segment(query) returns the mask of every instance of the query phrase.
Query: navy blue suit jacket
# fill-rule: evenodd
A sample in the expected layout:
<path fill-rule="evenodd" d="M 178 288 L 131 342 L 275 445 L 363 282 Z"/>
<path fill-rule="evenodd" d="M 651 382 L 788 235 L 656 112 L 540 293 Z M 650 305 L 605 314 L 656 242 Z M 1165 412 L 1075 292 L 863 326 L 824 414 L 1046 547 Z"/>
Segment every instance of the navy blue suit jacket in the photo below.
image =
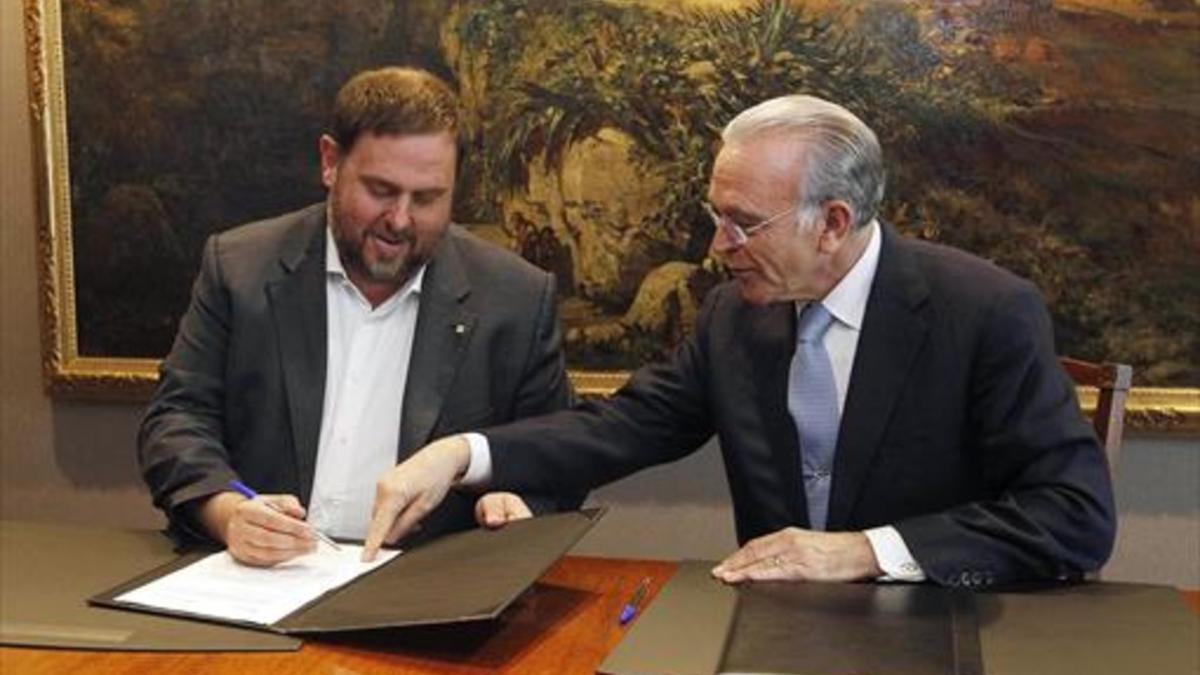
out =
<path fill-rule="evenodd" d="M 831 490 L 828 529 L 837 532 L 893 524 L 931 580 L 948 585 L 984 586 L 1021 580 L 1069 578 L 1099 567 L 1110 554 L 1115 532 L 1115 512 L 1106 460 L 1078 406 L 1073 386 L 1057 362 L 1048 312 L 1033 285 L 979 258 L 951 248 L 904 238 L 884 225 L 881 255 L 865 314 L 842 417 Z M 667 362 L 643 367 L 612 399 L 486 431 L 494 455 L 494 485 L 512 489 L 587 489 L 693 452 L 714 433 L 719 435 L 740 542 L 790 526 L 808 527 L 799 463 L 801 449 L 786 403 L 790 359 L 794 349 L 795 314 L 792 302 L 757 307 L 742 300 L 734 284 L 724 284 L 708 295 L 694 331 Z"/>

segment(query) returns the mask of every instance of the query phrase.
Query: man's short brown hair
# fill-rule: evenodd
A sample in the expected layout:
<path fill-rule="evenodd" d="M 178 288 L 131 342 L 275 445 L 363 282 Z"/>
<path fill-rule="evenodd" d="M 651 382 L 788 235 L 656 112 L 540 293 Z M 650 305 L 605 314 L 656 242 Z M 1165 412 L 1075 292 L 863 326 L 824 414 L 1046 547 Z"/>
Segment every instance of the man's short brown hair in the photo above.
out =
<path fill-rule="evenodd" d="M 443 132 L 457 133 L 459 119 L 456 95 L 447 83 L 427 71 L 408 67 L 387 67 L 360 72 L 343 85 L 336 98 L 329 133 L 344 152 L 348 152 L 359 136 L 365 132 L 394 135 L 423 134 Z"/>

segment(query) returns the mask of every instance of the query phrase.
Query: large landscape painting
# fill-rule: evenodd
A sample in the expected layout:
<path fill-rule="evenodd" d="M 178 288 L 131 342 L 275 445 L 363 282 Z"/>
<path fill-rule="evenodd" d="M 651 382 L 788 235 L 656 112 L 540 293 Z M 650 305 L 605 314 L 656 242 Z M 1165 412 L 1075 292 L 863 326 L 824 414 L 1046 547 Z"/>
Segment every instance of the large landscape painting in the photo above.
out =
<path fill-rule="evenodd" d="M 65 1 L 61 4 L 77 335 L 80 357 L 159 357 L 167 353 L 206 239 L 213 232 L 319 201 L 317 142 L 337 86 L 358 69 L 392 63 L 420 64 L 455 83 L 466 113 L 456 219 L 559 276 L 570 365 L 583 370 L 623 370 L 665 354 L 689 329 L 702 295 L 721 277 L 706 256 L 713 226 L 700 208 L 719 130 L 739 109 L 788 91 L 811 93 L 843 103 L 879 132 L 890 171 L 884 217 L 905 233 L 971 250 L 1036 282 L 1052 308 L 1061 354 L 1133 363 L 1138 385 L 1196 386 L 1200 380 L 1200 8 L 1190 0 L 615 1 L 589 0 L 283 0 L 268 2 Z"/>

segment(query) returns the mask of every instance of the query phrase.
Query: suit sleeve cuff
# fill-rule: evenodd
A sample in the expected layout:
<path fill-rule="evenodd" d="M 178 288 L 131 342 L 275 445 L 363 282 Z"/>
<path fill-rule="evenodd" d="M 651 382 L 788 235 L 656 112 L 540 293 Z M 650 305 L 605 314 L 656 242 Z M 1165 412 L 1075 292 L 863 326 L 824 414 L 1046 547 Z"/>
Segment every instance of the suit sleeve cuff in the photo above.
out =
<path fill-rule="evenodd" d="M 898 531 L 892 525 L 865 530 L 864 533 L 868 539 L 880 568 L 885 574 L 877 579 L 883 581 L 921 582 L 926 580 L 926 575 L 911 553 Z"/>
<path fill-rule="evenodd" d="M 465 433 L 464 437 L 469 447 L 469 461 L 467 469 L 459 482 L 459 486 L 471 489 L 479 489 L 486 488 L 492 477 L 492 465 L 489 441 L 480 433 Z"/>

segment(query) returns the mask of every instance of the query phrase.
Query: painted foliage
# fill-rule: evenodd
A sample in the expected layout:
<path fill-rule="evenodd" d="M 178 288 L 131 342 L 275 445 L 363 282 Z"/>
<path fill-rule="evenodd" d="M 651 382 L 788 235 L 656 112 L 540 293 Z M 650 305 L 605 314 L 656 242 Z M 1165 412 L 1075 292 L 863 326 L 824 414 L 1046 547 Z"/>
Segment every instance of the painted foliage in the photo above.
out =
<path fill-rule="evenodd" d="M 1143 384 L 1186 385 L 1200 382 L 1200 53 L 1200 8 L 1185 0 L 928 0 L 853 2 L 622 2 L 546 0 L 275 2 L 69 2 L 63 5 L 77 314 L 81 355 L 162 356 L 168 349 L 207 235 L 321 199 L 315 144 L 337 86 L 361 68 L 391 63 L 420 64 L 455 82 L 467 111 L 456 218 L 559 275 L 571 365 L 583 369 L 628 368 L 663 354 L 689 330 L 699 302 L 721 275 L 705 256 L 713 228 L 700 207 L 720 127 L 736 112 L 767 97 L 794 91 L 815 94 L 847 105 L 879 133 L 890 170 L 884 217 L 907 234 L 953 244 L 986 257 L 1038 283 L 1054 313 L 1060 351 L 1084 358 L 1132 361 Z"/>

